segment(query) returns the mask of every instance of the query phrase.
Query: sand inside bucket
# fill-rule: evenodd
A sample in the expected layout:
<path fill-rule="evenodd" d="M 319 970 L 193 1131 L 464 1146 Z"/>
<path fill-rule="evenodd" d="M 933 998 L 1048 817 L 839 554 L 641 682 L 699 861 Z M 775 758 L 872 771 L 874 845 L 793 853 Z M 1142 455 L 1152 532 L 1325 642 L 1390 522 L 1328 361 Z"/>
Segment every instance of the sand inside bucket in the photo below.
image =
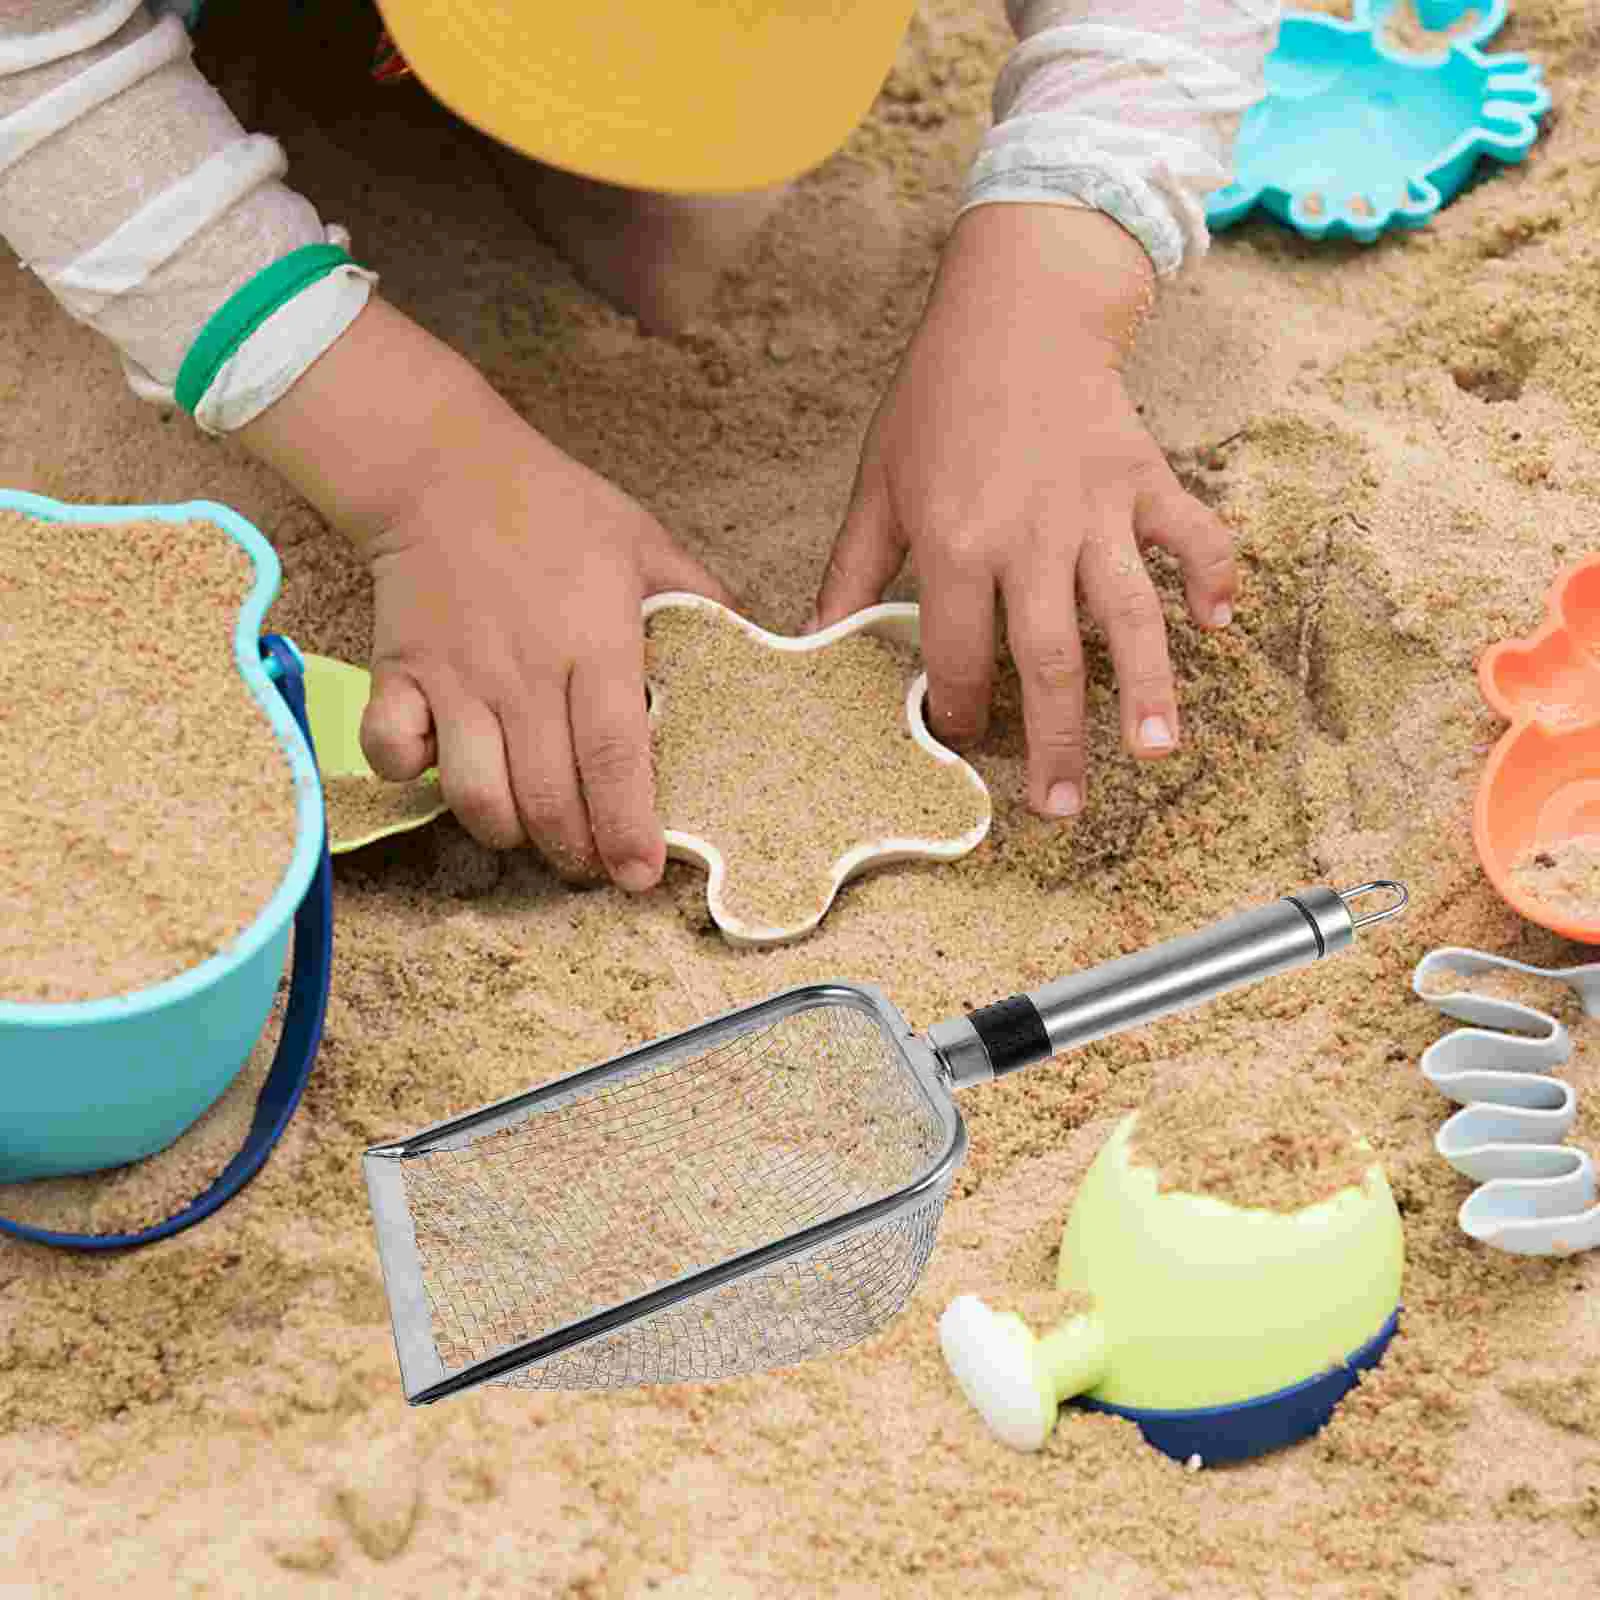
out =
<path fill-rule="evenodd" d="M 729 618 L 687 608 L 658 611 L 647 624 L 647 675 L 659 698 L 654 738 L 658 808 L 665 826 L 713 843 L 724 856 L 723 904 L 732 916 L 753 926 L 788 927 L 803 923 L 824 909 L 836 861 L 853 847 L 892 838 L 952 843 L 981 823 L 985 800 L 960 766 L 938 761 L 912 739 L 905 714 L 906 692 L 918 669 L 911 650 L 861 633 L 809 652 L 778 651 L 754 638 Z"/>
<path fill-rule="evenodd" d="M 296 837 L 296 799 L 290 768 L 266 716 L 239 674 L 233 652 L 238 610 L 255 582 L 246 552 L 214 524 L 149 521 L 102 525 L 52 522 L 0 511 L 0 702 L 6 718 L 0 788 L 0 1000 L 40 1003 L 85 1001 L 139 990 L 193 969 L 243 933 L 261 912 L 289 868 Z"/>
<path fill-rule="evenodd" d="M 956 867 L 886 872 L 853 884 L 811 940 L 738 952 L 706 928 L 704 873 L 675 864 L 658 894 L 564 890 L 531 851 L 491 855 L 449 819 L 338 862 L 338 952 L 327 1043 L 287 1139 L 249 1190 L 203 1226 L 154 1250 L 92 1259 L 0 1246 L 0 1480 L 7 1492 L 6 1581 L 23 1593 L 308 1596 L 566 1595 L 571 1600 L 918 1600 L 959 1591 L 964 1600 L 1507 1600 L 1592 1594 L 1600 1521 L 1600 1251 L 1556 1261 L 1505 1255 L 1462 1235 L 1456 1213 L 1471 1188 L 1432 1143 L 1454 1107 L 1417 1068 L 1428 1043 L 1457 1026 L 1410 994 L 1417 958 L 1443 945 L 1491 948 L 1543 966 L 1585 957 L 1499 900 L 1470 846 L 1471 810 L 1495 726 L 1471 668 L 1487 643 L 1539 628 L 1550 582 L 1593 543 L 1600 496 L 1600 297 L 1589 291 L 1600 232 L 1594 18 L 1569 0 L 1518 0 L 1502 48 L 1537 55 L 1564 110 L 1524 164 L 1492 173 L 1421 231 L 1366 250 L 1310 246 L 1266 220 L 1221 235 L 1146 326 L 1127 386 L 1175 468 L 1234 527 L 1243 578 L 1232 628 L 1203 635 L 1185 620 L 1182 583 L 1151 551 L 1168 616 L 1185 742 L 1163 763 L 1124 760 L 1105 644 L 1085 622 L 1090 712 L 1085 813 L 1065 828 L 1027 811 L 1017 683 L 1007 671 L 980 767 L 995 799 L 992 841 Z M 1317 882 L 1344 887 L 1378 873 L 1407 881 L 1413 905 L 1336 958 L 960 1096 L 973 1147 L 912 1306 L 859 1350 L 760 1379 L 596 1396 L 480 1391 L 434 1407 L 404 1405 L 357 1151 L 790 984 L 840 976 L 881 982 L 914 1029 Z M 861 440 L 911 338 L 1012 38 L 999 0 L 925 0 L 886 93 L 847 153 L 799 181 L 743 278 L 692 339 L 647 338 L 594 302 L 508 208 L 480 151 L 414 88 L 366 85 L 367 42 L 338 0 L 266 29 L 254 7 L 207 7 L 199 49 L 229 98 L 295 152 L 291 182 L 352 228 L 408 310 L 463 349 L 557 444 L 636 495 L 774 631 L 804 619 L 847 504 Z M 1403 1329 L 1318 1439 L 1244 1467 L 1186 1474 L 1122 1420 L 1067 1408 L 1040 1454 L 1019 1459 L 974 1417 L 938 1353 L 937 1317 L 960 1292 L 1009 1310 L 1050 1282 L 1070 1197 L 1118 1118 L 1145 1101 L 1155 1069 L 1230 1075 L 1241 1062 L 1256 1080 L 1294 1070 L 1375 1142 L 1405 1217 Z M 0 479 L 70 496 L 160 501 L 202 487 L 273 532 L 287 575 L 273 621 L 309 651 L 356 662 L 372 651 L 370 586 L 345 541 L 244 454 L 123 395 L 113 354 L 60 312 L 33 273 L 15 273 L 0 298 Z M 1579 1089 L 1577 1147 L 1600 1153 L 1600 1053 L 1585 1022 L 1561 1074 Z M 1491 402 L 1452 379 L 1494 369 L 1521 397 Z"/>
<path fill-rule="evenodd" d="M 1362 1183 L 1376 1157 L 1357 1148 L 1351 1130 L 1334 1117 L 1314 1094 L 1292 1079 L 1264 1087 L 1241 1071 L 1239 1075 L 1192 1081 L 1176 1074 L 1159 1083 L 1139 1114 L 1128 1147 L 1129 1162 L 1158 1169 L 1160 1189 L 1208 1196 L 1239 1207 L 1293 1213 Z"/>

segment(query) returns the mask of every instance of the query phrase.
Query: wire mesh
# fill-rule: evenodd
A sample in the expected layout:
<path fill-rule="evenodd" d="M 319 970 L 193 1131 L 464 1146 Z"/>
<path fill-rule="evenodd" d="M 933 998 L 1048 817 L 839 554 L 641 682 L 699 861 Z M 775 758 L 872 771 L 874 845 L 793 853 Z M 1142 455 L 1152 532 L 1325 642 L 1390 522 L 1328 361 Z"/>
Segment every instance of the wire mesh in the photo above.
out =
<path fill-rule="evenodd" d="M 463 1143 L 410 1156 L 403 1162 L 404 1183 L 437 1354 L 446 1374 L 822 1222 L 891 1196 L 928 1174 L 947 1146 L 946 1122 L 878 1016 L 833 1001 L 724 1035 L 713 1047 L 645 1059 Z M 789 1365 L 866 1339 L 905 1303 L 930 1252 L 949 1180 L 871 1224 L 770 1264 L 492 1381 L 523 1387 L 585 1389 L 716 1379 Z"/>

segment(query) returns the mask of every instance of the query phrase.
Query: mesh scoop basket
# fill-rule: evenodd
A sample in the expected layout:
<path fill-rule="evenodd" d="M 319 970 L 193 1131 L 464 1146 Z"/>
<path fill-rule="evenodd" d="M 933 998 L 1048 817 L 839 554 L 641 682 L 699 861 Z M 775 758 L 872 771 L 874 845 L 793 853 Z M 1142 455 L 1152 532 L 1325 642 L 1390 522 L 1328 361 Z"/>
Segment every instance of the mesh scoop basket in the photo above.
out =
<path fill-rule="evenodd" d="M 1383 882 L 1342 893 L 1318 888 L 915 1034 L 874 987 L 838 982 L 800 987 L 366 1153 L 364 1165 L 405 1393 L 419 1405 L 483 1383 L 575 1391 L 718 1379 L 785 1367 L 857 1344 L 885 1325 L 908 1300 L 933 1247 L 939 1218 L 968 1141 L 952 1092 L 1349 946 L 1357 928 L 1395 915 L 1405 904 L 1404 888 Z M 1377 888 L 1395 891 L 1388 907 L 1357 917 L 1350 903 Z"/>

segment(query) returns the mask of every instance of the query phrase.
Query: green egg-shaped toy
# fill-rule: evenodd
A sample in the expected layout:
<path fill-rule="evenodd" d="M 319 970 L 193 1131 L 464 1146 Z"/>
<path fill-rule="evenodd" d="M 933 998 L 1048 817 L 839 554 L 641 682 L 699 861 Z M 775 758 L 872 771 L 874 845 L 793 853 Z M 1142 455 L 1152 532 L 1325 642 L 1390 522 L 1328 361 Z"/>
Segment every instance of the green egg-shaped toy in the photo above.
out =
<path fill-rule="evenodd" d="M 1377 1363 L 1397 1327 L 1404 1254 L 1402 1220 L 1382 1168 L 1375 1158 L 1359 1181 L 1297 1211 L 1273 1211 L 1162 1186 L 1159 1171 L 1130 1158 L 1138 1112 L 1121 1120 L 1085 1175 L 1064 1229 L 1056 1285 L 1091 1307 L 1038 1337 L 1014 1314 L 993 1311 L 974 1295 L 953 1300 L 940 1321 L 941 1349 L 957 1383 L 999 1439 L 1021 1450 L 1039 1449 L 1050 1435 L 1059 1406 L 1067 1401 L 1132 1419 L 1150 1444 L 1178 1459 L 1208 1464 L 1257 1456 L 1316 1433 L 1363 1370 Z M 1369 1143 L 1351 1135 L 1358 1151 L 1371 1152 Z"/>

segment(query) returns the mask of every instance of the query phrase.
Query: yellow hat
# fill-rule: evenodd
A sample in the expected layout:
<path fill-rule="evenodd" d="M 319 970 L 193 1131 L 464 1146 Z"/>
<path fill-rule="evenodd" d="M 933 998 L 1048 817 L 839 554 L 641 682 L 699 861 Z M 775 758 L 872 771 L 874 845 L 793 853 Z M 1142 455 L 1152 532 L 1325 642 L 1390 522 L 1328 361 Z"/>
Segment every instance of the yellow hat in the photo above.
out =
<path fill-rule="evenodd" d="M 531 158 L 588 177 L 636 189 L 711 194 L 760 188 L 786 180 L 821 162 L 847 140 L 886 78 L 915 0 L 482 0 L 377 0 L 392 41 L 426 89 L 463 120 Z"/>

